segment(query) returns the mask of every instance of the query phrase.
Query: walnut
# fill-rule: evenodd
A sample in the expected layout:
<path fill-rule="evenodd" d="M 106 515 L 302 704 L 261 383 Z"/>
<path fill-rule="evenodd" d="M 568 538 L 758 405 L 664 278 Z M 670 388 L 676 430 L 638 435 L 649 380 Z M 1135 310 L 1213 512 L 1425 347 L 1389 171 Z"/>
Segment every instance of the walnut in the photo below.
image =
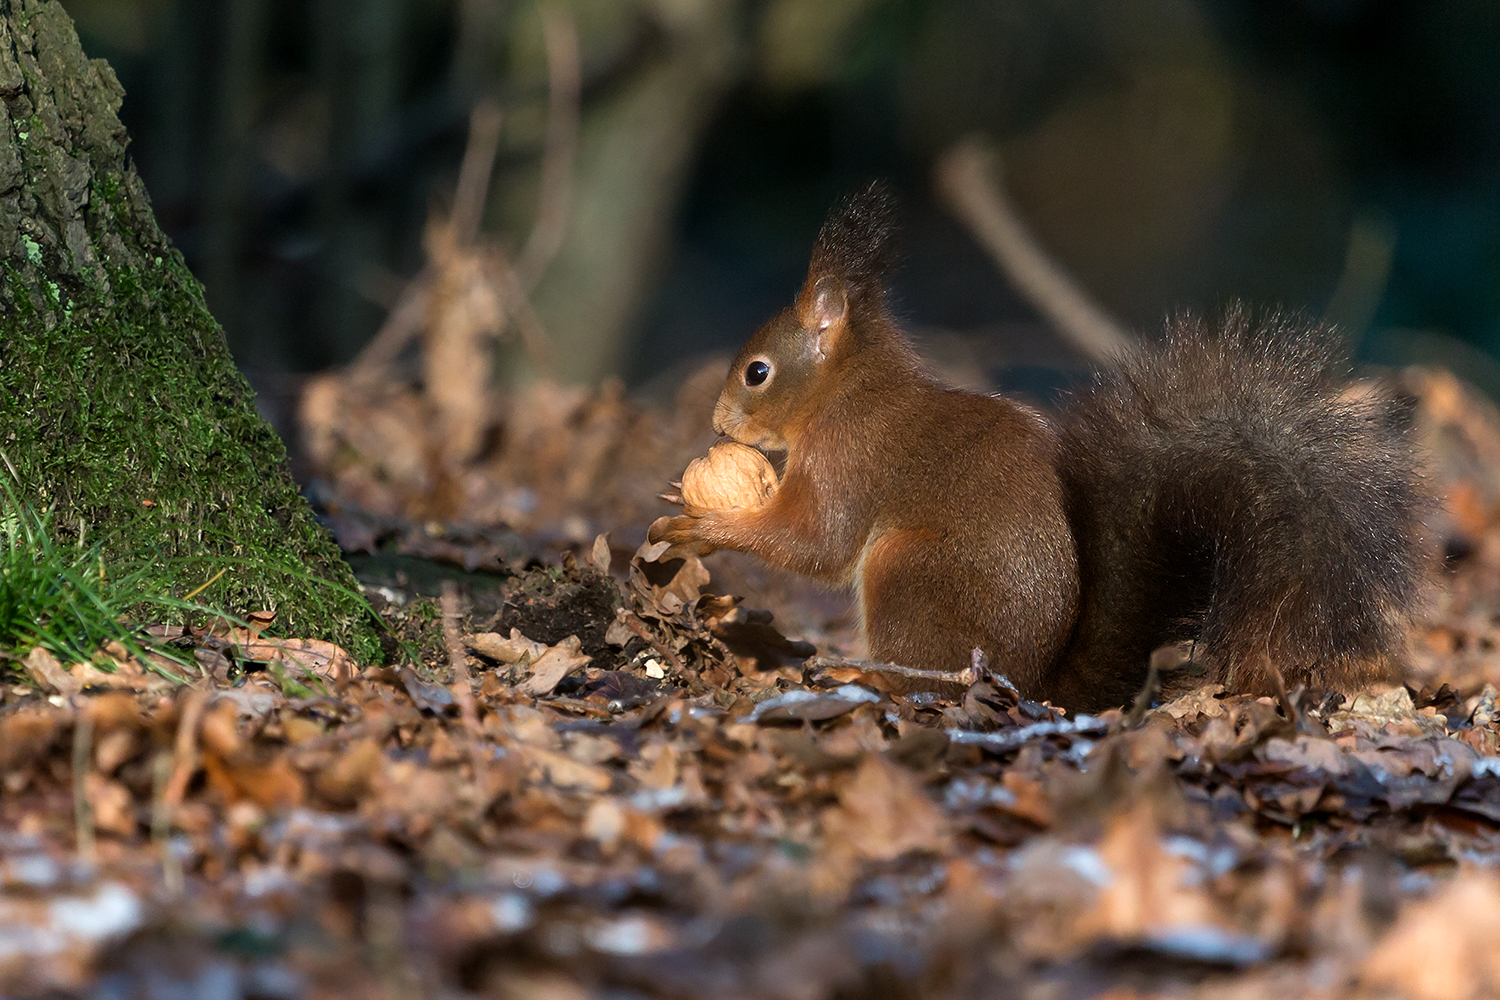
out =
<path fill-rule="evenodd" d="M 778 486 L 776 472 L 767 458 L 758 450 L 736 442 L 726 441 L 715 444 L 705 456 L 694 460 L 687 468 L 682 478 L 681 496 L 688 505 L 711 510 L 723 510 L 759 507 L 768 502 Z"/>

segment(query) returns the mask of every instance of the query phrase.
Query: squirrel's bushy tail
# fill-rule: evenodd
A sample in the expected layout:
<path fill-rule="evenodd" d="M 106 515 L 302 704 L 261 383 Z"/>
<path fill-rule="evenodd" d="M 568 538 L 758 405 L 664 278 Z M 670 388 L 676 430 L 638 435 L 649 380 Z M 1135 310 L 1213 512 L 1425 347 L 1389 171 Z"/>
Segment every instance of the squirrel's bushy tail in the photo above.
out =
<path fill-rule="evenodd" d="M 1143 348 L 1102 374 L 1073 400 L 1061 422 L 1063 478 L 1080 557 L 1082 600 L 1077 633 L 1047 695 L 1067 705 L 1100 706 L 1128 701 L 1140 686 L 1151 651 L 1167 643 L 1194 640 L 1194 656 L 1228 687 L 1268 693 L 1275 688 L 1268 664 L 1276 666 L 1289 689 L 1299 684 L 1347 689 L 1392 673 L 1402 658 L 1406 622 L 1421 589 L 1423 495 L 1401 408 L 1373 388 L 1350 382 L 1331 333 L 1279 316 L 1253 323 L 1243 309 L 1231 309 L 1217 329 L 1189 316 L 1170 323 L 1163 343 Z M 1100 691 L 1100 676 L 1119 686 Z"/>

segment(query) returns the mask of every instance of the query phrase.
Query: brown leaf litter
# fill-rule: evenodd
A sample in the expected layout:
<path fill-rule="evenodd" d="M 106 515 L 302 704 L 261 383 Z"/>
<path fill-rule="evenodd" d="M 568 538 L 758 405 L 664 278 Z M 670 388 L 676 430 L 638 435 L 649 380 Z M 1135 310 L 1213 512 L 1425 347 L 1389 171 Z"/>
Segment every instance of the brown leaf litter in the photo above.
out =
<path fill-rule="evenodd" d="M 1495 947 L 1500 853 L 1500 460 L 1500 420 L 1448 375 L 1410 371 L 1402 381 L 1419 403 L 1415 427 L 1452 502 L 1433 530 L 1447 545 L 1446 579 L 1413 637 L 1410 685 L 1333 697 L 1292 691 L 1284 704 L 1204 687 L 1138 711 L 1077 718 L 1025 698 L 980 659 L 939 692 L 903 694 L 902 667 L 858 660 L 847 606 L 727 557 L 673 559 L 641 542 L 664 483 L 701 451 L 719 371 L 693 378 L 667 406 L 542 382 L 508 393 L 484 379 L 452 382 L 437 400 L 420 370 L 405 377 L 328 376 L 304 400 L 307 452 L 345 548 L 474 569 L 439 605 L 408 560 L 369 590 L 393 632 L 390 667 L 352 663 L 339 648 L 251 629 L 170 633 L 200 669 L 182 686 L 121 655 L 113 672 L 28 654 L 25 679 L 0 687 L 0 994 L 102 996 L 873 997 L 1485 997 L 1500 989 Z M 434 233 L 425 321 L 459 328 L 445 366 L 470 358 L 524 302 L 484 299 L 504 261 L 452 233 Z M 752 501 L 776 482 L 756 461 Z M 765 595 L 776 617 L 724 591 Z"/>
<path fill-rule="evenodd" d="M 891 694 L 877 685 L 882 665 L 820 658 L 734 599 L 704 592 L 710 576 L 696 559 L 653 562 L 645 548 L 615 577 L 603 543 L 547 574 L 559 592 L 608 591 L 614 607 L 595 654 L 573 633 L 544 642 L 519 629 L 483 628 L 495 615 L 473 599 L 452 604 L 455 647 L 428 665 L 360 668 L 315 645 L 245 634 L 221 645 L 230 673 L 170 690 L 8 687 L 0 713 L 0 980 L 5 991 L 139 997 L 221 983 L 224 996 L 485 995 L 812 997 L 835 995 L 1102 995 L 1129 982 L 1132 996 L 1253 996 L 1284 989 L 1327 996 L 1482 997 L 1495 988 L 1492 860 L 1500 856 L 1500 763 L 1482 749 L 1497 736 L 1493 689 L 1388 690 L 1294 709 L 1205 687 L 1148 712 L 1133 730 L 1122 713 L 1075 719 L 1023 698 L 978 660 L 954 697 Z M 77 850 L 86 829 L 93 860 Z M 549 593 L 527 582 L 540 607 Z"/>

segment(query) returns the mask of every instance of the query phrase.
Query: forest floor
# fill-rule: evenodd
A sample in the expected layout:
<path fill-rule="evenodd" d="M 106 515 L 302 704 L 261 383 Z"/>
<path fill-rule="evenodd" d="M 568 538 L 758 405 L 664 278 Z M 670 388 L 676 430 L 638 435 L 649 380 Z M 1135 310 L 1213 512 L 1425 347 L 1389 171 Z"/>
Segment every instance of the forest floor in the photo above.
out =
<path fill-rule="evenodd" d="M 327 397 L 307 427 L 317 494 L 390 633 L 387 665 L 357 665 L 325 642 L 269 639 L 275 616 L 164 634 L 195 657 L 201 677 L 174 685 L 124 657 L 113 674 L 64 669 L 35 653 L 0 692 L 0 996 L 262 998 L 482 996 L 552 1000 L 592 997 L 1398 997 L 1451 1000 L 1500 994 L 1500 486 L 1500 420 L 1442 373 L 1406 373 L 1436 483 L 1450 502 L 1432 530 L 1446 549 L 1432 600 L 1413 630 L 1409 683 L 1360 693 L 1251 698 L 1203 686 L 1169 702 L 1081 717 L 1019 697 L 1003 676 L 975 663 L 951 697 L 891 694 L 886 673 L 860 661 L 848 602 L 729 556 L 657 562 L 643 530 L 664 509 L 651 498 L 701 448 L 710 380 L 688 378 L 676 409 L 542 386 L 501 413 L 486 457 L 449 474 L 422 463 L 422 421 L 388 420 L 382 442 L 357 438 L 379 421 Z"/>

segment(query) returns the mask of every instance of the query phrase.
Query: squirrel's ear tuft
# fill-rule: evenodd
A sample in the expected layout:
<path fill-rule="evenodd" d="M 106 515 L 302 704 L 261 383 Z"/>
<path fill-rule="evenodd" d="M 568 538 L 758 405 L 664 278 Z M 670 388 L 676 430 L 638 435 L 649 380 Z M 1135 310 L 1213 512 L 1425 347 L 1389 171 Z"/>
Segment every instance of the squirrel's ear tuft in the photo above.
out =
<path fill-rule="evenodd" d="M 893 247 L 896 210 L 895 199 L 887 183 L 875 181 L 851 193 L 836 205 L 822 226 L 814 247 L 809 272 L 809 287 L 825 276 L 841 279 L 851 300 L 879 297 L 896 262 Z"/>

